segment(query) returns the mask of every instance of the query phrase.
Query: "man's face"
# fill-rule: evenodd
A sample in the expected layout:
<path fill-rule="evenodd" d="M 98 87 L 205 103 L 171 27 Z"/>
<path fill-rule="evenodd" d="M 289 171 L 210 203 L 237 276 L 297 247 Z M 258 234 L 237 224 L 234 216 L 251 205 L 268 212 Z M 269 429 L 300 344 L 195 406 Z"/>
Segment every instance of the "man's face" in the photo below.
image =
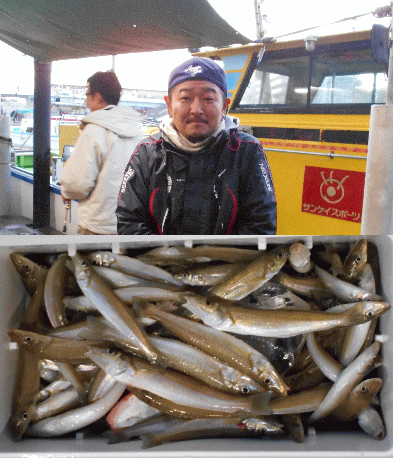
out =
<path fill-rule="evenodd" d="M 171 116 L 177 130 L 185 137 L 192 142 L 196 142 L 203 141 L 216 131 L 225 113 L 230 100 L 229 98 L 225 98 L 220 88 L 213 83 L 203 80 L 194 80 L 181 83 L 174 87 L 171 92 L 171 97 L 165 96 L 169 116 Z"/>
<path fill-rule="evenodd" d="M 89 86 L 90 85 L 87 85 L 86 92 L 86 104 L 92 113 L 93 112 L 100 109 L 104 108 L 107 104 L 102 97 L 98 92 L 92 92 Z"/>

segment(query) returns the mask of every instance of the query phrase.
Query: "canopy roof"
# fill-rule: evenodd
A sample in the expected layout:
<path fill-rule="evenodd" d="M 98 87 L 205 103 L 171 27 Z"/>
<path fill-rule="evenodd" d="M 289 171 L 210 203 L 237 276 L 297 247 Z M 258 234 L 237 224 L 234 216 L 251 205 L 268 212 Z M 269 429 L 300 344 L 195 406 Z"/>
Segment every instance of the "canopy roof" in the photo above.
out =
<path fill-rule="evenodd" d="M 47 62 L 66 59 L 137 52 L 187 48 L 196 48 L 208 46 L 220 47 L 239 43 L 244 44 L 250 41 L 234 29 L 220 17 L 207 0 L 0 0 L 0 40 L 39 61 Z"/>

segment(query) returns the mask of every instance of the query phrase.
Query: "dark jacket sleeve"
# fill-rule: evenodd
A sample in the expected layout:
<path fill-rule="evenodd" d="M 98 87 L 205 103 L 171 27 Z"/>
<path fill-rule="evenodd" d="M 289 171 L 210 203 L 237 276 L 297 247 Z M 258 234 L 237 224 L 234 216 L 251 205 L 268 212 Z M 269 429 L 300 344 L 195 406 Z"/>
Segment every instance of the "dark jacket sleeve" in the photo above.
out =
<path fill-rule="evenodd" d="M 118 234 L 133 234 L 137 235 L 148 234 L 157 234 L 149 212 L 149 184 L 148 179 L 149 175 L 148 170 L 148 158 L 145 145 L 141 144 L 137 148 L 130 160 L 125 170 L 118 199 L 116 212 L 117 220 L 117 230 Z"/>
<path fill-rule="evenodd" d="M 272 235 L 276 234 L 277 226 L 277 206 L 274 186 L 269 165 L 265 154 L 259 141 L 256 138 L 256 143 L 251 142 L 247 148 L 247 152 L 244 156 L 240 172 L 239 193 L 239 213 L 233 233 L 241 235 Z"/>

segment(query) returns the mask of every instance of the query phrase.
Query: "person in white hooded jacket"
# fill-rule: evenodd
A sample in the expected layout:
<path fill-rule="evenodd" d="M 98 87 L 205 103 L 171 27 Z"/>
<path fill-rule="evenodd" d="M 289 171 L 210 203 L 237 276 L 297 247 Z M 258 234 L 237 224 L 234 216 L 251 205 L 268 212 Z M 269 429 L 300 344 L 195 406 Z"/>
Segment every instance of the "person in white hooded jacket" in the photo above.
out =
<path fill-rule="evenodd" d="M 62 176 L 60 182 L 61 194 L 65 203 L 69 200 L 79 200 L 78 211 L 78 234 L 117 234 L 117 221 L 115 213 L 119 191 L 125 168 L 135 148 L 145 137 L 142 132 L 141 115 L 131 107 L 117 106 L 121 93 L 121 86 L 114 71 L 94 73 L 87 81 L 86 103 L 91 112 L 82 119 L 82 131 L 75 145 L 73 153 L 65 163 Z"/>

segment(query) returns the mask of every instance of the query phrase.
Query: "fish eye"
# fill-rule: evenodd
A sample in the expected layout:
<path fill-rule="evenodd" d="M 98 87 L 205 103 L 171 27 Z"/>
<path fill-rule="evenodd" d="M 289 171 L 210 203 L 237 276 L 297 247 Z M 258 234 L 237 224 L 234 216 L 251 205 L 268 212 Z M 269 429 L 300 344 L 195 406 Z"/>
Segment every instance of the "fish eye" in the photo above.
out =
<path fill-rule="evenodd" d="M 283 255 L 283 254 L 280 250 L 277 254 L 277 255 L 280 259 Z"/>
<path fill-rule="evenodd" d="M 245 394 L 249 394 L 249 390 L 248 387 L 243 387 L 241 390 L 242 393 Z"/>
<path fill-rule="evenodd" d="M 112 354 L 115 353 L 115 349 L 113 348 L 109 348 L 108 350 L 108 354 Z"/>
<path fill-rule="evenodd" d="M 23 265 L 22 268 L 23 271 L 25 272 L 29 271 L 29 266 L 27 265 Z"/>
<path fill-rule="evenodd" d="M 212 303 L 210 300 L 207 300 L 205 301 L 206 305 L 210 306 Z"/>
<path fill-rule="evenodd" d="M 33 337 L 27 336 L 26 338 L 25 336 L 24 343 L 27 344 L 31 343 L 33 339 L 31 338 Z"/>
<path fill-rule="evenodd" d="M 373 317 L 374 315 L 375 314 L 371 311 L 369 311 L 365 314 L 369 317 Z"/>
<path fill-rule="evenodd" d="M 272 383 L 271 379 L 267 377 L 267 378 L 264 379 L 264 383 L 267 385 L 271 385 Z"/>
<path fill-rule="evenodd" d="M 27 420 L 28 419 L 28 415 L 27 412 L 23 412 L 22 414 L 22 418 L 23 420 Z"/>
<path fill-rule="evenodd" d="M 361 257 L 360 256 L 356 256 L 355 260 L 356 262 L 360 262 L 361 261 Z"/>
<path fill-rule="evenodd" d="M 367 390 L 366 386 L 362 386 L 361 391 L 363 392 L 367 392 Z"/>
<path fill-rule="evenodd" d="M 82 261 L 81 264 L 82 267 L 86 267 L 87 265 L 86 261 Z"/>

